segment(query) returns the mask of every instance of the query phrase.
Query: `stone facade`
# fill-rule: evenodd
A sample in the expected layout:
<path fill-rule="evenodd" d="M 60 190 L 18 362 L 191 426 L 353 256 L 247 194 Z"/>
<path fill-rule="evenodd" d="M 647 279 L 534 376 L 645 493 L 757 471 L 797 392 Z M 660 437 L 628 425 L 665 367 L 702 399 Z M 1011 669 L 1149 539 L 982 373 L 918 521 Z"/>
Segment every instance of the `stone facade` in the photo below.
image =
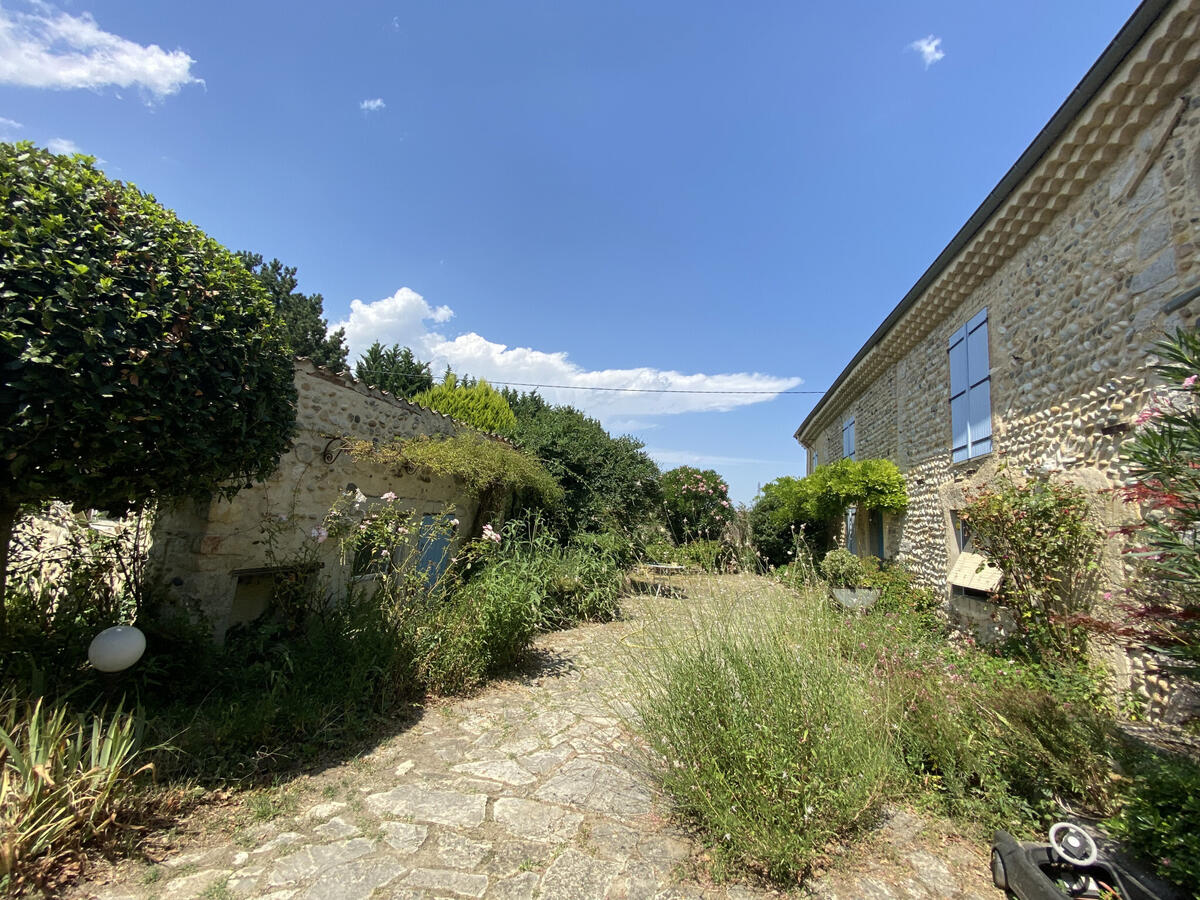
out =
<path fill-rule="evenodd" d="M 460 523 L 458 534 L 472 534 L 480 506 L 451 479 L 431 477 L 419 472 L 396 472 L 376 464 L 358 463 L 341 450 L 343 437 L 386 442 L 392 438 L 457 433 L 466 427 L 443 415 L 301 360 L 294 365 L 298 396 L 297 428 L 292 445 L 269 480 L 240 491 L 232 500 L 215 499 L 207 504 L 187 503 L 160 513 L 154 527 L 151 554 L 153 569 L 179 600 L 202 611 L 218 637 L 234 624 L 252 619 L 264 611 L 275 575 L 266 569 L 316 544 L 312 534 L 338 499 L 357 491 L 369 501 L 391 491 L 402 505 L 419 516 L 455 515 Z M 345 588 L 351 572 L 335 540 L 319 544 L 317 577 L 335 595 Z M 264 523 L 268 523 L 275 543 L 269 552 L 265 540 Z"/>
<path fill-rule="evenodd" d="M 841 458 L 841 424 L 855 417 L 857 458 L 886 457 L 895 461 L 907 478 L 910 506 L 889 528 L 889 553 L 912 564 L 925 585 L 947 590 L 947 574 L 958 552 L 951 513 L 963 505 L 965 491 L 1004 470 L 1015 477 L 1047 474 L 1083 485 L 1092 493 L 1099 522 L 1112 527 L 1137 516 L 1108 490 L 1123 483 L 1120 448 L 1155 389 L 1153 344 L 1177 327 L 1197 325 L 1200 302 L 1200 1 L 1167 2 L 1121 56 L 1107 50 L 1111 71 L 1069 119 L 1061 111 L 1046 129 L 1058 129 L 1057 138 L 1033 157 L 1018 181 L 1006 179 L 866 345 L 797 431 L 796 438 L 823 463 Z M 964 462 L 952 462 L 948 340 L 984 308 L 988 319 L 992 451 Z M 1108 548 L 1104 575 L 1110 587 L 1124 580 L 1118 548 Z"/>

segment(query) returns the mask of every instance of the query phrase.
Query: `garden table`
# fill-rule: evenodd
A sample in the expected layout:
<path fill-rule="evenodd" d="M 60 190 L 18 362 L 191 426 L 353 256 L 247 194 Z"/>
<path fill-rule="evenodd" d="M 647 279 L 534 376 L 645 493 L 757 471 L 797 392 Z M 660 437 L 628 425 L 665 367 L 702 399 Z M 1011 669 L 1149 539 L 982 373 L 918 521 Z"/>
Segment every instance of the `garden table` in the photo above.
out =
<path fill-rule="evenodd" d="M 652 576 L 655 576 L 653 580 L 655 586 L 654 593 L 655 598 L 661 596 L 663 586 L 663 582 L 659 580 L 659 576 L 665 576 L 669 594 L 670 580 L 670 576 L 685 573 L 685 566 L 674 564 L 650 563 L 647 568 Z"/>

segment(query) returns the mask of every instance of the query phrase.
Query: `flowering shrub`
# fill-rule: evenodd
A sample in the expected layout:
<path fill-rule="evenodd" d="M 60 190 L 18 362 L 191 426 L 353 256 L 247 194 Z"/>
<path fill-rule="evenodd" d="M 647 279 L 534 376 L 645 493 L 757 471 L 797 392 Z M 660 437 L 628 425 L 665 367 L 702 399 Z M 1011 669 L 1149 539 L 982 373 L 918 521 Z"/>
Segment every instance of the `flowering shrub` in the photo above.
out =
<path fill-rule="evenodd" d="M 1180 331 L 1172 339 L 1156 345 L 1166 362 L 1156 369 L 1168 385 L 1135 420 L 1141 428 L 1123 450 L 1134 482 L 1123 491 L 1125 501 L 1138 504 L 1145 523 L 1137 532 L 1137 543 L 1128 551 L 1135 558 L 1144 577 L 1138 602 L 1131 611 L 1131 634 L 1165 648 L 1194 665 L 1200 663 L 1200 465 L 1200 409 L 1196 408 L 1200 389 L 1200 333 Z"/>
<path fill-rule="evenodd" d="M 685 465 L 664 473 L 661 484 L 668 525 L 679 542 L 718 539 L 732 517 L 732 511 L 728 496 L 728 485 L 714 470 L 700 470 Z"/>
<path fill-rule="evenodd" d="M 971 497 L 962 512 L 978 547 L 1003 574 L 998 599 L 1012 610 L 1032 646 L 1068 656 L 1080 655 L 1084 648 L 1084 633 L 1076 621 L 1090 607 L 1099 567 L 1099 534 L 1091 522 L 1088 502 L 1081 488 L 1039 480 L 1019 485 L 1007 479 L 998 479 L 994 484 Z"/>

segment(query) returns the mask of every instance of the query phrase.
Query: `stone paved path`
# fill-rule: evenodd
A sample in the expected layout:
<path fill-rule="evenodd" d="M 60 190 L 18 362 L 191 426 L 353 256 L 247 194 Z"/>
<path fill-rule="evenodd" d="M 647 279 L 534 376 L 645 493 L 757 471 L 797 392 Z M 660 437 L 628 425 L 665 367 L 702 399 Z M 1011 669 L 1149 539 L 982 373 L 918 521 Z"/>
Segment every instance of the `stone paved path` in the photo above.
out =
<path fill-rule="evenodd" d="M 74 895 L 99 900 L 165 900 L 259 898 L 274 900 L 453 897 L 476 898 L 743 898 L 779 895 L 766 888 L 698 882 L 700 847 L 669 821 L 668 805 L 655 792 L 622 719 L 629 711 L 620 674 L 621 642 L 635 632 L 649 605 L 671 601 L 666 598 L 631 602 L 631 619 L 542 636 L 527 674 L 492 686 L 479 696 L 429 709 L 410 728 L 378 745 L 369 755 L 300 780 L 273 799 L 289 811 L 268 821 L 195 830 L 182 836 L 180 847 L 157 865 L 127 863 L 101 877 L 108 883 L 81 884 Z M 986 876 L 984 849 L 910 813 L 899 812 L 864 846 L 862 860 L 853 871 L 818 879 L 809 890 L 830 900 L 913 898 L 998 898 Z"/>

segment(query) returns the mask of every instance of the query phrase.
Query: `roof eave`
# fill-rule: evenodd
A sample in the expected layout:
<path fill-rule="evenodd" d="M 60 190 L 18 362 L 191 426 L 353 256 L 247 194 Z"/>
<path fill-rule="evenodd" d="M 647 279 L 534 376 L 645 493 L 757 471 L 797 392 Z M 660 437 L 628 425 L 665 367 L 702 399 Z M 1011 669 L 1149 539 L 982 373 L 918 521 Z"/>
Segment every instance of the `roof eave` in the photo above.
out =
<path fill-rule="evenodd" d="M 803 444 L 816 435 L 805 434 L 825 410 L 827 402 L 858 365 L 917 301 L 1009 198 L 1109 80 L 1132 50 L 1174 0 L 1144 0 L 1036 137 L 921 277 L 872 334 L 809 413 L 794 434 L 794 438 Z"/>

